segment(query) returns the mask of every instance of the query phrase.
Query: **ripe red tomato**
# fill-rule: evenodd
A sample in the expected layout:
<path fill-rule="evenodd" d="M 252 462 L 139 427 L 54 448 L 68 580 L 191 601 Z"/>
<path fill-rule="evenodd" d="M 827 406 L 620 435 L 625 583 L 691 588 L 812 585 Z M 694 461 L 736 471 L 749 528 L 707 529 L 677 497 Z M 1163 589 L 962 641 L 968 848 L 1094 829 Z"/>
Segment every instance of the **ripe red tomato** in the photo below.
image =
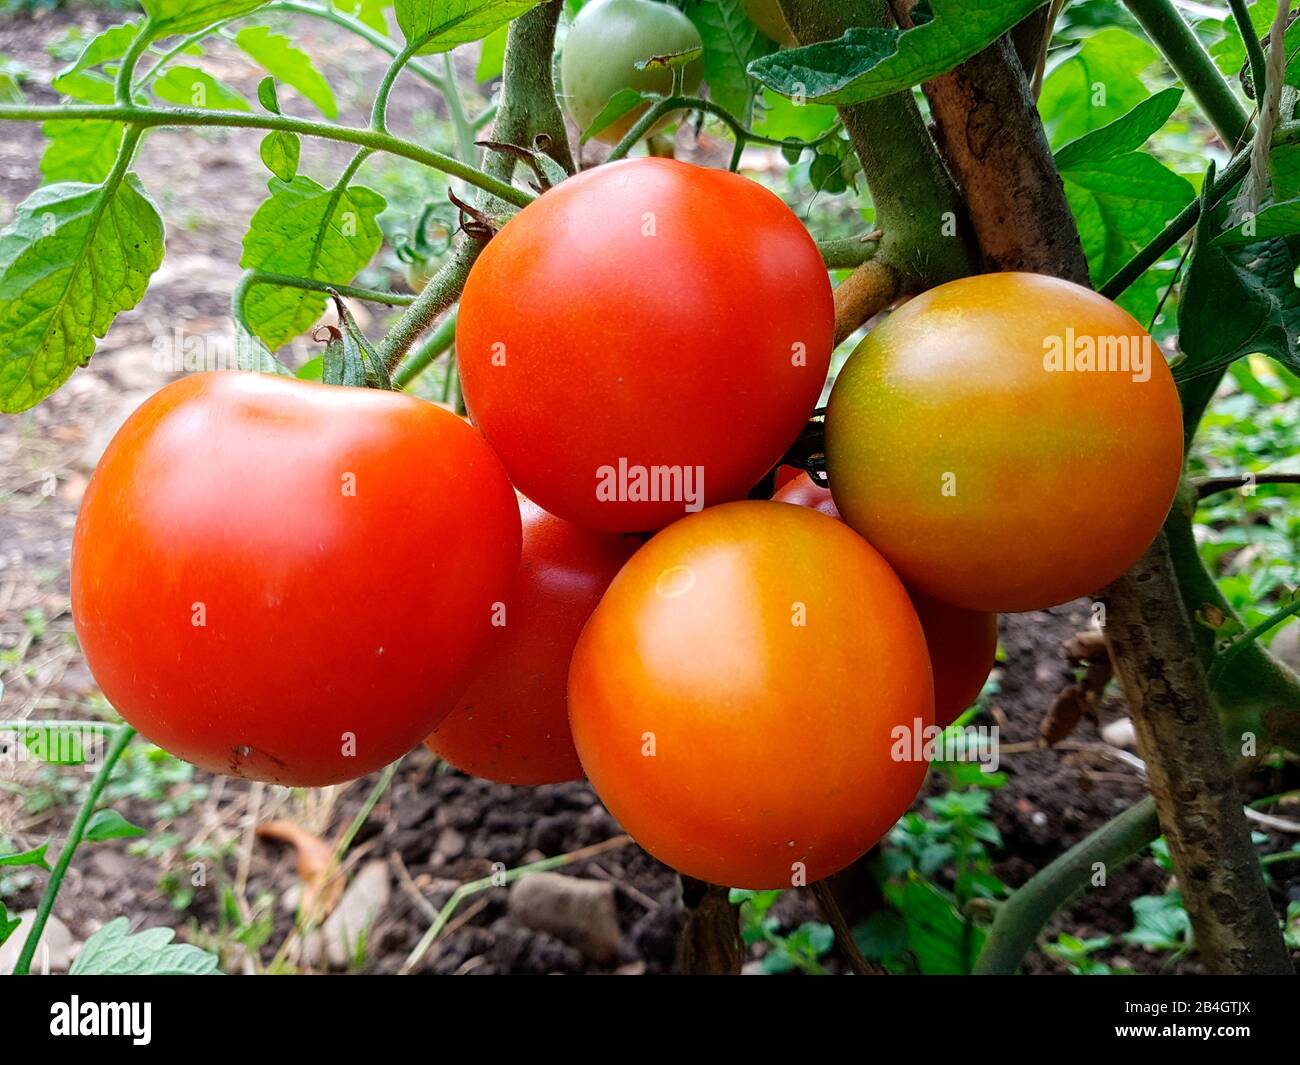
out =
<path fill-rule="evenodd" d="M 832 491 L 845 520 L 875 545 L 909 584 L 955 605 L 986 611 L 1020 611 L 1048 607 L 1095 591 L 1121 575 L 1141 556 L 1159 531 L 1176 491 L 1183 458 L 1180 404 L 1171 374 L 1157 345 L 1131 316 L 1102 296 L 1066 281 L 1025 273 L 997 273 L 953 281 L 914 298 L 868 335 L 847 362 L 832 391 L 826 422 L 826 453 Z M 1099 352 L 1113 369 L 1089 369 Z"/>
<path fill-rule="evenodd" d="M 659 157 L 603 165 L 568 179 L 522 210 L 488 244 L 471 271 L 460 306 L 456 341 L 467 408 L 496 450 L 519 490 L 550 512 L 585 527 L 613 531 L 654 530 L 703 505 L 743 497 L 794 441 L 815 405 L 829 366 L 833 329 L 832 289 L 815 244 L 793 213 L 773 193 L 740 176 Z"/>
<path fill-rule="evenodd" d="M 997 645 L 997 614 L 955 607 L 910 588 L 908 592 L 922 626 L 930 654 L 934 685 L 935 725 L 945 728 L 975 702 L 994 665 Z M 806 473 L 802 473 L 774 493 L 773 499 L 815 509 L 837 519 L 841 518 L 830 490 L 816 485 Z"/>
<path fill-rule="evenodd" d="M 222 371 L 190 376 L 162 388 L 133 414 L 111 442 L 89 484 L 77 522 L 72 553 L 72 607 L 77 633 L 92 673 L 113 706 L 150 741 L 207 770 L 284 784 L 318 786 L 351 779 L 381 767 L 420 742 L 451 709 L 488 650 L 493 606 L 508 597 L 520 556 L 520 521 L 515 497 L 504 471 L 477 431 L 456 416 L 407 395 Z"/>
<path fill-rule="evenodd" d="M 569 665 L 578 636 L 611 580 L 641 543 L 634 537 L 591 532 L 552 516 L 527 500 L 520 500 L 523 534 L 522 566 L 498 644 L 453 711 L 425 741 L 431 750 L 466 773 L 503 783 L 533 785 L 579 779 L 584 775 L 569 730 L 566 687 Z"/>
<path fill-rule="evenodd" d="M 843 868 L 874 844 L 911 804 L 925 776 L 926 764 L 897 756 L 900 727 L 909 736 L 934 724 L 930 669 L 920 624 L 900 582 L 876 551 L 842 523 L 808 509 L 760 501 L 723 504 L 672 524 L 637 552 L 614 580 L 579 638 L 569 676 L 569 705 L 575 744 L 591 782 L 613 816 L 647 851 L 684 873 L 718 884 L 757 889 L 788 887 L 803 873 L 809 883 Z"/>

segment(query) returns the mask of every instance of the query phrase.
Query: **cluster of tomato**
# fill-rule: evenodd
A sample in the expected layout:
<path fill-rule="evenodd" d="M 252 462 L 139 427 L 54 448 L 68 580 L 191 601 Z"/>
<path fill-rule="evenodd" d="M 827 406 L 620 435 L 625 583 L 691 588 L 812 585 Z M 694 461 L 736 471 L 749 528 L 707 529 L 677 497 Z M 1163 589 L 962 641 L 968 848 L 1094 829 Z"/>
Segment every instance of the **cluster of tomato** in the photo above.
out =
<path fill-rule="evenodd" d="M 110 444 L 89 486 L 73 539 L 73 615 L 90 667 L 110 702 L 151 741 L 209 770 L 296 785 L 333 784 L 382 766 L 421 740 L 463 771 L 528 785 L 587 776 L 614 816 L 651 852 L 683 872 L 731 886 L 776 887 L 833 873 L 870 847 L 911 803 L 925 775 L 913 734 L 950 722 L 977 694 L 993 663 L 996 611 L 1042 608 L 1093 591 L 1131 566 L 1156 534 L 1175 491 L 1183 454 L 1177 395 L 1165 363 L 1137 322 L 1100 296 L 1064 282 L 1023 274 L 984 275 L 940 287 L 907 303 L 871 332 L 837 377 L 825 422 L 829 492 L 800 475 L 767 500 L 746 499 L 803 430 L 827 380 L 833 343 L 833 303 L 827 272 L 806 229 L 776 195 L 736 174 L 653 158 L 604 165 L 560 183 L 508 222 L 475 262 L 461 301 L 456 352 L 471 422 L 408 395 L 246 374 L 198 374 L 170 384 L 139 408 Z"/>

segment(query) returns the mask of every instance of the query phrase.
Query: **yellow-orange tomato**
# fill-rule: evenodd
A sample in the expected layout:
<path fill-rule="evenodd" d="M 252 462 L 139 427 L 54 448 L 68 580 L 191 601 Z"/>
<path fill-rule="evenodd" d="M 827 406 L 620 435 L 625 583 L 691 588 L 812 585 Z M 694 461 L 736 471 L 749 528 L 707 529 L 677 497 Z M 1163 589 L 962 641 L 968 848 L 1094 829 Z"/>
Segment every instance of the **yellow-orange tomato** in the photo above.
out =
<path fill-rule="evenodd" d="M 844 524 L 809 509 L 765 501 L 744 501 L 712 507 L 670 525 L 636 553 L 614 580 L 579 638 L 570 670 L 569 705 L 574 739 L 586 773 L 612 815 L 650 853 L 684 873 L 715 883 L 754 889 L 777 888 L 824 877 L 846 866 L 873 845 L 911 804 L 925 776 L 925 763 L 907 758 L 913 734 L 934 724 L 930 669 L 921 627 L 901 583 L 878 553 Z"/>
<path fill-rule="evenodd" d="M 1066 281 L 1025 273 L 998 273 L 967 278 L 935 288 L 904 305 L 864 339 L 843 368 L 831 395 L 826 422 L 826 452 L 832 492 L 845 521 L 877 547 L 909 585 L 957 606 L 986 611 L 1023 611 L 1051 606 L 1095 591 L 1128 570 L 1156 537 L 1173 499 L 1182 465 L 1182 424 L 1177 392 L 1161 351 L 1138 322 L 1106 298 Z"/>
<path fill-rule="evenodd" d="M 504 620 L 499 642 L 455 709 L 426 740 L 427 747 L 464 772 L 499 782 L 518 785 L 534 785 L 580 779 L 583 774 L 569 731 L 566 696 L 568 668 L 579 633 L 611 580 L 641 542 L 633 537 L 591 532 L 554 517 L 526 499 L 520 499 L 523 545 L 521 569 Z"/>
<path fill-rule="evenodd" d="M 935 724 L 942 728 L 950 724 L 976 700 L 994 665 L 997 643 L 997 617 L 995 613 L 968 610 L 942 602 L 910 588 L 909 595 L 920 619 L 930 654 L 934 681 Z M 815 509 L 834 518 L 841 518 L 830 490 L 815 484 L 807 473 L 801 473 L 776 491 L 772 499 Z"/>

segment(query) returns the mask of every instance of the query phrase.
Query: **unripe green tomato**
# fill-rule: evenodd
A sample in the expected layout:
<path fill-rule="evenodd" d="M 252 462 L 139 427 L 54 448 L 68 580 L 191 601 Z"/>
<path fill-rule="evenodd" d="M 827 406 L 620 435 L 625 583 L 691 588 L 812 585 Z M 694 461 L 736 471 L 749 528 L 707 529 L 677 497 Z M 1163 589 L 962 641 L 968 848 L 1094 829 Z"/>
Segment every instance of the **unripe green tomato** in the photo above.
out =
<path fill-rule="evenodd" d="M 671 55 L 702 46 L 700 35 L 688 18 L 675 8 L 655 0 L 600 0 L 584 7 L 575 20 L 565 40 L 561 63 L 562 94 L 569 114 L 582 132 L 587 129 L 615 94 L 626 88 L 668 95 L 673 89 L 673 70 L 663 66 L 638 71 L 636 64 L 657 56 Z M 630 110 L 594 136 L 611 144 L 618 142 L 649 107 L 648 102 Z M 702 60 L 696 59 L 685 65 L 682 88 L 687 95 L 698 91 L 703 71 Z"/>
<path fill-rule="evenodd" d="M 780 8 L 778 0 L 742 0 L 742 6 L 749 19 L 768 37 L 784 48 L 794 47 L 797 42 Z"/>

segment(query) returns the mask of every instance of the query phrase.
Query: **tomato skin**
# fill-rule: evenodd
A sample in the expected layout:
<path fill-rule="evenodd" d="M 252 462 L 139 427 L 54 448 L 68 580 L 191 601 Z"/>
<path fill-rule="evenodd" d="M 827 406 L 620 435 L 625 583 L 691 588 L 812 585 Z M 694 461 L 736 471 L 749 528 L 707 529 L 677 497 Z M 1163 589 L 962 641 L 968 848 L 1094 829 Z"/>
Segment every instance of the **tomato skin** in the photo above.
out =
<path fill-rule="evenodd" d="M 522 498 L 523 548 L 521 570 L 508 610 L 500 640 L 456 707 L 425 742 L 432 751 L 465 773 L 506 784 L 535 785 L 581 779 L 584 774 L 570 734 L 567 706 L 567 672 L 580 631 L 619 569 L 641 544 L 637 538 L 590 532 L 551 515 Z"/>
<path fill-rule="evenodd" d="M 519 490 L 550 512 L 590 529 L 638 532 L 662 527 L 700 504 L 681 490 L 654 500 L 634 498 L 634 483 L 617 471 L 666 467 L 684 476 L 703 466 L 703 504 L 741 498 L 774 465 L 800 432 L 818 399 L 829 365 L 834 326 L 830 282 L 814 243 L 794 214 L 768 190 L 740 176 L 658 157 L 602 165 L 558 184 L 512 218 L 485 248 L 471 271 L 460 305 L 457 338 L 462 387 L 468 409 L 501 458 Z M 614 487 L 615 499 L 597 497 L 601 483 Z"/>
<path fill-rule="evenodd" d="M 106 450 L 85 494 L 73 539 L 72 616 L 90 668 L 108 700 L 146 739 L 209 771 L 299 786 L 319 786 L 351 779 L 383 766 L 414 746 L 448 713 L 490 647 L 492 605 L 508 596 L 520 558 L 520 526 L 515 496 L 499 462 L 474 428 L 444 410 L 402 394 L 234 372 L 194 374 L 166 386 L 132 414 Z"/>
<path fill-rule="evenodd" d="M 641 846 L 675 869 L 714 883 L 754 889 L 789 887 L 801 861 L 811 882 L 843 868 L 876 842 L 912 802 L 927 772 L 925 763 L 892 758 L 893 728 L 926 728 L 934 722 L 930 670 L 920 624 L 901 584 L 879 554 L 845 525 L 808 509 L 764 501 L 723 504 L 679 521 L 651 539 L 617 575 L 580 637 L 569 672 L 569 705 L 575 744 L 591 782 L 608 809 Z"/>
<path fill-rule="evenodd" d="M 569 114 L 581 132 L 585 132 L 615 94 L 626 88 L 668 96 L 673 88 L 673 70 L 662 66 L 639 71 L 635 66 L 652 58 L 703 47 L 698 30 L 680 10 L 656 0 L 600 0 L 583 6 L 565 37 L 560 66 L 561 94 Z M 596 139 L 615 145 L 651 106 L 647 103 L 637 106 L 594 135 Z M 703 61 L 698 58 L 686 64 L 683 74 L 683 92 L 690 96 L 698 90 L 703 76 Z"/>
<path fill-rule="evenodd" d="M 994 666 L 997 646 L 997 613 L 968 610 L 942 602 L 910 587 L 908 592 L 922 626 L 930 654 L 934 684 L 935 724 L 941 728 L 950 725 L 960 714 L 974 703 Z M 814 509 L 837 520 L 841 518 L 830 490 L 815 484 L 805 471 L 777 490 L 772 499 Z"/>
<path fill-rule="evenodd" d="M 846 521 L 875 545 L 911 586 L 968 609 L 1006 612 L 1044 608 L 1094 592 L 1129 569 L 1157 535 L 1174 497 L 1183 461 L 1180 403 L 1171 374 L 1154 340 L 1150 342 L 1149 379 L 1135 381 L 1128 371 L 1049 371 L 1045 358 L 1050 341 L 1148 336 L 1125 311 L 1088 289 L 1057 279 L 1020 272 L 974 276 L 946 284 L 911 300 L 867 336 L 845 365 L 831 394 L 826 421 L 827 465 L 834 497 Z"/>

